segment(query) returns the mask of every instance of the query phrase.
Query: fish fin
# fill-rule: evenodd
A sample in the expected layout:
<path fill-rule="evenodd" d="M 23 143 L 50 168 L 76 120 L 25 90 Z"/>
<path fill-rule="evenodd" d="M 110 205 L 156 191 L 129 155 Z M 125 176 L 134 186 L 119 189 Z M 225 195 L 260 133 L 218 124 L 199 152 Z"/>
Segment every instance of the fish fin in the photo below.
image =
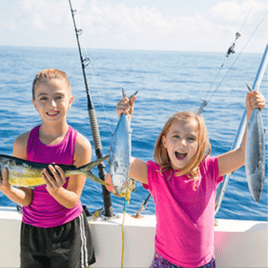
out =
<path fill-rule="evenodd" d="M 123 97 L 127 97 L 125 93 L 124 88 L 122 88 L 122 93 Z"/>
<path fill-rule="evenodd" d="M 138 92 L 138 90 L 128 98 L 130 99 L 134 96 L 136 96 Z"/>
<path fill-rule="evenodd" d="M 123 97 L 128 97 L 126 98 L 131 99 L 132 97 L 137 95 L 138 91 L 138 90 L 133 94 L 129 97 L 126 96 L 124 89 L 123 87 L 122 89 L 122 93 Z"/>
<path fill-rule="evenodd" d="M 87 176 L 87 178 L 93 180 L 95 182 L 105 186 L 110 186 L 109 184 L 104 181 L 100 179 L 92 173 L 91 174 L 90 170 Z"/>
<path fill-rule="evenodd" d="M 88 178 L 102 185 L 106 185 L 104 186 L 110 185 L 93 174 L 90 170 L 107 159 L 110 156 L 108 155 L 104 157 L 96 160 L 90 163 L 79 168 L 79 169 L 83 175 L 84 175 Z"/>
<path fill-rule="evenodd" d="M 81 170 L 85 168 L 88 170 L 90 170 L 96 166 L 103 162 L 108 158 L 109 158 L 109 155 L 108 155 L 104 157 L 96 160 L 85 165 L 78 168 L 78 169 L 82 169 Z"/>
<path fill-rule="evenodd" d="M 246 82 L 246 85 L 249 92 L 253 92 L 253 90 L 250 85 Z"/>

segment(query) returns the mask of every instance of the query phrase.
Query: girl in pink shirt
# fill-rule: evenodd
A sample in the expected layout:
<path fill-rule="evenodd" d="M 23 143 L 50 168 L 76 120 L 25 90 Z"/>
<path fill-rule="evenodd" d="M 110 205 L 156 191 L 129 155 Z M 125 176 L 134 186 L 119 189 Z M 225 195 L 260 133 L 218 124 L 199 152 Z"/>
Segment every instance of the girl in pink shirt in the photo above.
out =
<path fill-rule="evenodd" d="M 156 219 L 155 254 L 151 267 L 171 267 L 175 268 L 182 267 L 216 267 L 214 256 L 214 215 L 216 188 L 221 181 L 223 176 L 234 171 L 244 165 L 245 143 L 246 131 L 243 139 L 242 146 L 217 157 L 210 157 L 211 148 L 205 123 L 201 116 L 191 112 L 179 112 L 169 118 L 157 139 L 154 154 L 154 161 L 145 162 L 132 157 L 129 177 L 137 180 L 144 184 L 154 198 Z M 265 105 L 265 100 L 259 92 L 248 93 L 246 98 L 247 118 L 249 119 L 253 109 L 258 108 L 262 109 Z M 119 116 L 123 113 L 128 114 L 130 119 L 133 112 L 133 105 L 136 98 L 134 95 L 129 101 L 126 97 L 119 101 L 116 110 Z M 110 181 L 109 173 L 106 181 Z M 111 186 L 109 190 L 113 190 Z"/>
<path fill-rule="evenodd" d="M 66 178 L 64 171 L 58 166 L 49 165 L 49 173 L 47 169 L 43 170 L 42 177 L 46 184 L 32 189 L 24 187 L 12 187 L 8 181 L 8 170 L 4 171 L 4 175 L 0 182 L 0 190 L 13 201 L 23 206 L 23 213 L 21 229 L 21 268 L 33 267 L 38 268 L 60 267 L 69 268 L 79 267 L 84 268 L 95 262 L 95 258 L 91 234 L 86 217 L 81 205 L 80 199 L 86 178 L 82 175 L 74 175 Z M 48 69 L 37 74 L 34 80 L 32 89 L 33 103 L 42 120 L 41 125 L 37 126 L 30 131 L 21 135 L 15 140 L 13 148 L 13 155 L 21 159 L 50 164 L 72 164 L 79 167 L 90 162 L 91 158 L 91 146 L 89 141 L 82 135 L 68 125 L 66 119 L 67 113 L 73 101 L 69 79 L 64 72 L 54 69 Z"/>

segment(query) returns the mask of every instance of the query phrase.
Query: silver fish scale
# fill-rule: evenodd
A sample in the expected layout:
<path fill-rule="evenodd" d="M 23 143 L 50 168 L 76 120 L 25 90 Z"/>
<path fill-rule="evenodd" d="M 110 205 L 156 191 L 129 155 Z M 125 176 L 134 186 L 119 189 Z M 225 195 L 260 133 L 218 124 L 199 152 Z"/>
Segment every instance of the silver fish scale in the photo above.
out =
<path fill-rule="evenodd" d="M 122 114 L 120 118 L 115 131 L 113 135 L 112 140 L 110 152 L 110 171 L 112 183 L 115 190 L 117 194 L 120 194 L 127 183 L 128 179 L 128 175 L 130 166 L 131 150 L 131 134 L 130 123 L 126 115 Z"/>
<path fill-rule="evenodd" d="M 259 109 L 254 109 L 248 124 L 247 136 L 246 141 L 245 164 L 246 177 L 247 177 L 249 189 L 255 201 L 258 202 L 260 199 L 263 187 L 265 175 L 265 163 L 264 165 L 265 157 L 265 152 L 264 133 L 262 121 Z"/>

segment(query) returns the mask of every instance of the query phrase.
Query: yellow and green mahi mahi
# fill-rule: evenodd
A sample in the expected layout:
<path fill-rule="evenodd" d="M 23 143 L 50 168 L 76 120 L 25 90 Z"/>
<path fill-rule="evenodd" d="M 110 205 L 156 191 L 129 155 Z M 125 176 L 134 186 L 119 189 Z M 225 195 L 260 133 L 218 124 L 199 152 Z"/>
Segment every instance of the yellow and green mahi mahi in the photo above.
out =
<path fill-rule="evenodd" d="M 43 185 L 46 183 L 42 178 L 42 173 L 45 167 L 47 170 L 49 164 L 46 164 L 33 162 L 10 156 L 0 154 L 0 177 L 2 177 L 5 169 L 8 169 L 9 174 L 8 176 L 8 180 L 10 184 L 15 186 L 32 187 Z M 56 164 L 60 167 L 64 170 L 66 177 L 73 175 L 83 175 L 88 178 L 94 181 L 103 185 L 108 185 L 106 183 L 94 175 L 90 170 L 108 158 L 110 156 L 106 156 L 102 158 L 80 167 L 79 168 L 73 165 L 68 165 Z"/>

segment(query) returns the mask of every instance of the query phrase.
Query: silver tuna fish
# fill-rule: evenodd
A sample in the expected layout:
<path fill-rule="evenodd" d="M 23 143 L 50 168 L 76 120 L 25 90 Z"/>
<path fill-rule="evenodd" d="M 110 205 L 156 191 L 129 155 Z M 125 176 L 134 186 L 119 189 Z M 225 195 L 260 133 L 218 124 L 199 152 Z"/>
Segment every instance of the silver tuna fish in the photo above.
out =
<path fill-rule="evenodd" d="M 112 183 L 116 193 L 120 194 L 127 185 L 128 181 L 128 177 L 130 165 L 131 155 L 131 132 L 130 123 L 126 115 L 122 114 L 120 118 L 114 133 L 113 134 L 112 140 L 110 148 L 110 156 L 109 161 L 110 171 Z M 138 93 L 136 91 L 129 99 Z M 122 91 L 124 98 L 125 96 L 124 89 Z"/>
<path fill-rule="evenodd" d="M 264 182 L 265 174 L 265 149 L 264 134 L 264 130 L 261 115 L 259 109 L 254 109 L 250 118 L 248 125 L 247 135 L 246 139 L 245 164 L 246 177 L 247 177 L 249 189 L 253 198 L 257 202 L 259 201 L 261 196 Z M 247 84 L 248 90 L 252 91 L 251 87 Z"/>

